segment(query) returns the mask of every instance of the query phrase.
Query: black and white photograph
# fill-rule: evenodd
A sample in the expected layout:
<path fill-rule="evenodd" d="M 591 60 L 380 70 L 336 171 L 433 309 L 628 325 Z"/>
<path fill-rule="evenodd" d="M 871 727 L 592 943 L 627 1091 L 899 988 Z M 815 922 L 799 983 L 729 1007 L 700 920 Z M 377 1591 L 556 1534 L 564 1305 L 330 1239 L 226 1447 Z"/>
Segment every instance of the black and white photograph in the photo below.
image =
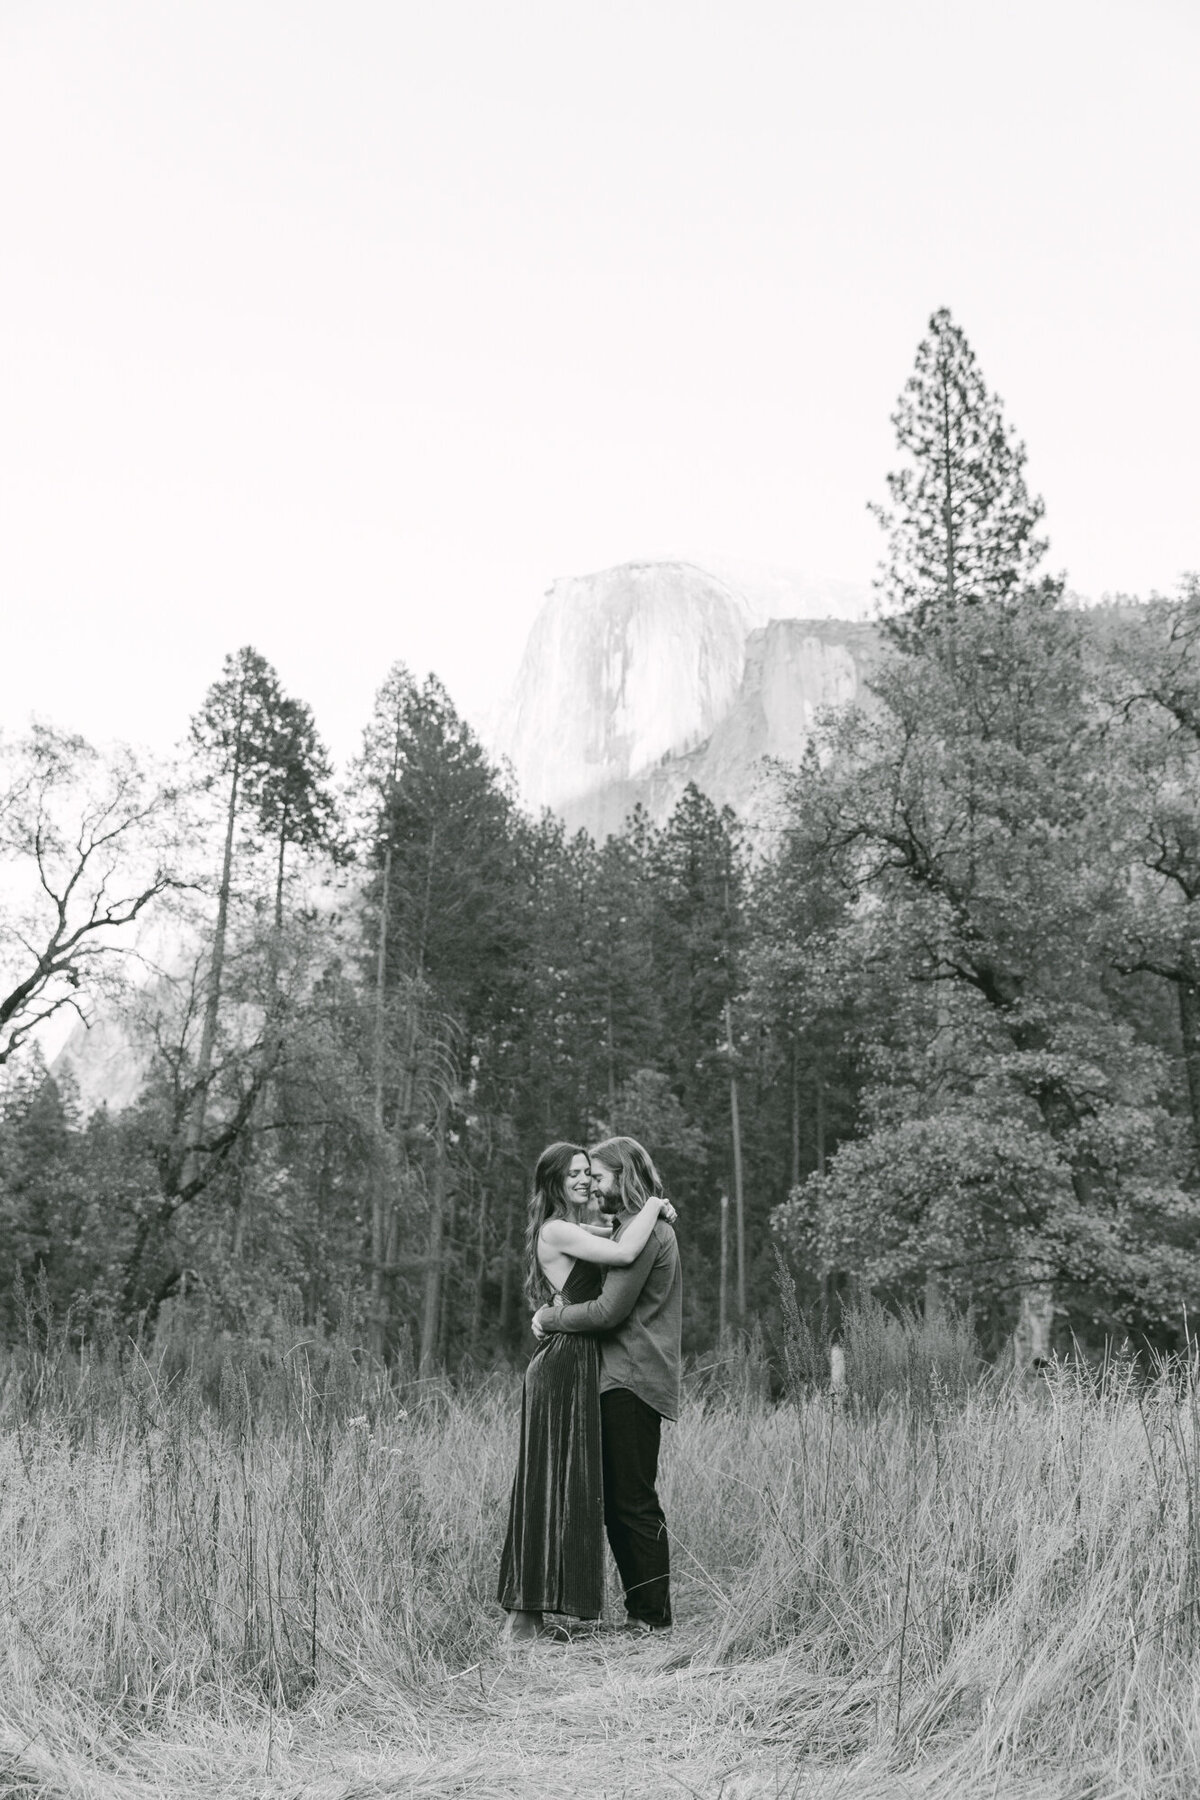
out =
<path fill-rule="evenodd" d="M 0 1 L 0 1795 L 63 1800 L 1190 1800 L 1200 1793 L 1200 0 L 27 0 Z"/>

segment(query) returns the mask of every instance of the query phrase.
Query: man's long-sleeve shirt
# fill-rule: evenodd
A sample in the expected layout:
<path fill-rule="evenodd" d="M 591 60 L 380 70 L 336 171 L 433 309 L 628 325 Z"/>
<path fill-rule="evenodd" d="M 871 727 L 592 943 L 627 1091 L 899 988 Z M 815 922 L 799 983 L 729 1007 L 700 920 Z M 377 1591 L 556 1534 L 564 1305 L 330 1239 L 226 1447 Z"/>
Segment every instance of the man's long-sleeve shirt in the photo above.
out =
<path fill-rule="evenodd" d="M 616 1388 L 630 1389 L 667 1420 L 678 1418 L 680 1400 L 682 1297 L 682 1277 L 677 1242 L 672 1228 L 660 1220 L 655 1224 L 650 1239 L 632 1266 L 608 1268 L 600 1295 L 594 1300 L 542 1312 L 543 1327 L 599 1336 L 601 1393 Z M 631 1215 L 625 1213 L 618 1222 L 617 1234 Z"/>

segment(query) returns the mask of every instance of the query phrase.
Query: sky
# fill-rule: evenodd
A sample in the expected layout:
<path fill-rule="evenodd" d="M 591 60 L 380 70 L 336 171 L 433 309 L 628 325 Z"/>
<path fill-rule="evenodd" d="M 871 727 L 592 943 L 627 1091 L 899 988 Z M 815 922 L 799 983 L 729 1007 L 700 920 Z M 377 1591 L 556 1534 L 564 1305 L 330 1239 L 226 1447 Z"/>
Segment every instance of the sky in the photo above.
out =
<path fill-rule="evenodd" d="M 226 652 L 252 642 L 306 701 L 338 758 L 354 753 L 373 695 L 393 660 L 438 673 L 468 715 L 496 712 L 543 594 L 554 579 L 645 557 L 720 558 L 869 584 L 882 540 L 866 509 L 896 462 L 890 416 L 931 312 L 949 305 L 1029 451 L 1028 480 L 1047 502 L 1050 561 L 1082 593 L 1169 591 L 1200 556 L 1200 4 L 1185 0 L 438 0 L 0 0 L 0 727 L 15 732 L 32 713 L 101 740 L 119 736 L 163 749 L 181 735 Z"/>

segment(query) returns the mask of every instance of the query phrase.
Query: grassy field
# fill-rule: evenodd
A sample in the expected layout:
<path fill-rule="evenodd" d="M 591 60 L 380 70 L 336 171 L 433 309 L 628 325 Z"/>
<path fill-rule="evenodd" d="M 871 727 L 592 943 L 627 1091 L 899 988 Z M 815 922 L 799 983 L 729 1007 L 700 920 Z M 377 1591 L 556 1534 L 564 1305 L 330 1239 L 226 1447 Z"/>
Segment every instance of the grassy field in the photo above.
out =
<path fill-rule="evenodd" d="M 891 1365 L 838 1407 L 819 1390 L 771 1405 L 751 1364 L 693 1396 L 666 1441 L 664 1499 L 672 1529 L 678 1626 L 672 1638 L 630 1643 L 604 1632 L 520 1653 L 502 1647 L 493 1591 L 515 1445 L 515 1380 L 496 1377 L 458 1394 L 442 1384 L 392 1386 L 341 1351 L 304 1346 L 188 1371 L 177 1355 L 98 1362 L 34 1354 L 10 1365 L 0 1395 L 0 1794 L 117 1797 L 196 1795 L 365 1800 L 369 1796 L 794 1796 L 808 1800 L 881 1796 L 1196 1796 L 1200 1791 L 1200 1438 L 1196 1391 L 1177 1373 L 1148 1382 L 1119 1365 L 1099 1379 L 1059 1370 L 1027 1392 L 966 1375 L 895 1340 Z"/>

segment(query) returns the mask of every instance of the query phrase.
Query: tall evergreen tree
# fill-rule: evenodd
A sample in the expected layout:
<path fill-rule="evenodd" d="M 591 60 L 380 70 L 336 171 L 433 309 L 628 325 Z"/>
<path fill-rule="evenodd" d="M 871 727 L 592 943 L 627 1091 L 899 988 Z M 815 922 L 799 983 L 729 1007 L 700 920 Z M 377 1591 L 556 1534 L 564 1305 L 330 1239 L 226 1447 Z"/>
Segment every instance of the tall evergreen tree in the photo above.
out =
<path fill-rule="evenodd" d="M 419 1154 L 407 1155 L 412 1191 L 423 1196 L 426 1227 L 420 1312 L 420 1358 L 431 1365 L 443 1336 L 443 1311 L 459 1175 L 450 1138 L 463 1142 L 465 1069 L 472 1065 L 476 1040 L 487 1036 L 513 941 L 511 801 L 497 772 L 435 678 L 418 685 L 400 669 L 389 678 L 368 732 L 362 768 L 369 771 L 375 803 L 369 856 L 376 870 L 377 927 L 371 948 L 375 979 L 387 993 L 403 994 L 402 1039 L 392 1106 L 401 1140 L 418 1149 L 413 1133 L 420 1126 Z M 394 1264 L 400 1218 L 392 1208 L 383 1264 Z"/>
<path fill-rule="evenodd" d="M 686 1112 L 709 1123 L 714 1175 L 719 1173 L 733 1198 L 735 1227 L 735 1294 L 739 1322 L 745 1319 L 748 1269 L 744 1151 L 741 1114 L 741 1038 L 733 1008 L 741 980 L 745 862 L 736 819 L 729 808 L 719 809 L 690 782 L 653 847 L 654 954 L 669 1068 Z M 723 1117 L 725 1130 L 715 1126 Z"/>
<path fill-rule="evenodd" d="M 754 874 L 747 937 L 748 1007 L 759 1019 L 771 1043 L 775 1084 L 787 1094 L 786 1183 L 793 1188 L 812 1169 L 823 1172 L 828 1151 L 850 1121 L 855 1092 L 850 1044 L 869 997 L 851 977 L 838 952 L 848 913 L 848 896 L 822 843 L 809 834 L 803 814 L 796 812 Z"/>
<path fill-rule="evenodd" d="M 236 828 L 244 808 L 261 806 L 275 759 L 284 699 L 275 670 L 258 652 L 248 645 L 225 659 L 221 678 L 210 687 L 191 725 L 191 739 L 212 784 L 227 783 L 224 801 L 224 837 L 216 919 L 208 965 L 200 1041 L 196 1059 L 194 1105 L 187 1133 L 187 1152 L 179 1180 L 186 1188 L 198 1179 L 197 1150 L 203 1139 L 221 1001 L 233 883 L 233 860 Z"/>
<path fill-rule="evenodd" d="M 280 694 L 267 721 L 266 761 L 257 777 L 254 807 L 261 830 L 275 842 L 274 924 L 277 936 L 282 931 L 286 859 L 289 848 L 311 851 L 336 847 L 337 819 L 331 784 L 332 770 L 328 754 L 318 733 L 310 706 L 305 702 Z"/>
<path fill-rule="evenodd" d="M 580 1134 L 588 1134 L 615 1116 L 619 1091 L 635 1071 L 653 1060 L 662 1032 L 653 973 L 650 869 L 647 852 L 648 835 L 634 830 L 611 836 L 599 847 L 580 835 L 565 848 L 574 891 L 568 902 L 569 924 L 560 961 L 567 979 L 568 1006 L 576 1014 L 574 1061 L 580 1075 L 578 1117 Z"/>
<path fill-rule="evenodd" d="M 1004 420 L 1000 399 L 988 390 L 966 337 L 945 308 L 934 313 L 892 420 L 900 449 L 910 460 L 886 478 L 892 508 L 871 507 L 888 535 L 888 556 L 875 585 L 891 614 L 887 627 L 901 647 L 940 642 L 946 654 L 954 655 L 953 627 L 965 608 L 1006 602 L 1032 577 L 1048 545 L 1036 532 L 1044 510 L 1041 499 L 1031 496 L 1024 481 L 1025 449 Z"/>
<path fill-rule="evenodd" d="M 387 1089 L 388 1035 L 388 929 L 392 904 L 392 870 L 396 847 L 387 825 L 401 771 L 407 719 L 413 696 L 412 678 L 401 663 L 392 667 L 376 697 L 372 716 L 364 733 L 364 748 L 355 770 L 361 800 L 368 809 L 367 831 L 378 861 L 375 936 L 372 961 L 372 1098 L 373 1144 L 370 1271 L 371 1325 L 377 1354 L 386 1348 L 385 1265 L 392 1214 L 395 1156 L 386 1128 L 385 1098 Z"/>

